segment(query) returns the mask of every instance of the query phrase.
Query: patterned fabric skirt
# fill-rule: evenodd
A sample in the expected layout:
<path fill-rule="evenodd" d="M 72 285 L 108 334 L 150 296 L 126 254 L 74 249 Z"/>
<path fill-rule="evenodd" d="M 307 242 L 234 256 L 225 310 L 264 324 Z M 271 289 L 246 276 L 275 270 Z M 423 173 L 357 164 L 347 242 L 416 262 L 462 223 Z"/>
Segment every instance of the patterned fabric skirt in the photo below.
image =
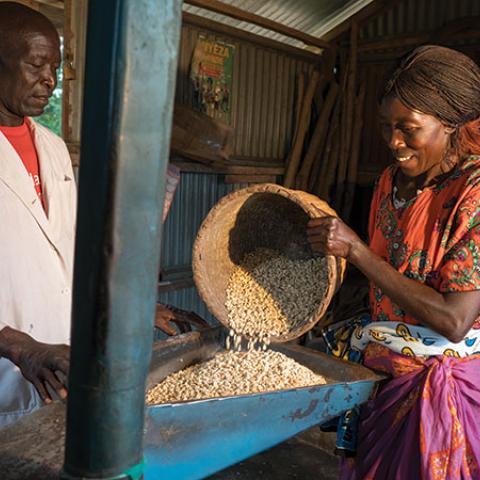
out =
<path fill-rule="evenodd" d="M 412 479 L 433 480 L 480 480 L 480 355 L 473 355 L 463 358 L 441 355 L 427 357 L 402 355 L 379 343 L 369 343 L 363 352 L 363 362 L 365 366 L 385 373 L 393 377 L 379 389 L 375 398 L 367 403 L 361 410 L 356 457 L 343 461 L 340 479 L 345 480 L 408 480 Z"/>

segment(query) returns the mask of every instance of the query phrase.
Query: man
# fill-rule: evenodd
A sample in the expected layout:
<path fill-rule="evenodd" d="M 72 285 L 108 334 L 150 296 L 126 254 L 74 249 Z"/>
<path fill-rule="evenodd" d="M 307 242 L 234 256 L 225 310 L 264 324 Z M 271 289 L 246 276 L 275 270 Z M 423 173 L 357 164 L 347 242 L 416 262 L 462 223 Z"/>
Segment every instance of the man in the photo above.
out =
<path fill-rule="evenodd" d="M 76 189 L 69 154 L 63 140 L 29 118 L 42 114 L 57 83 L 57 70 L 60 65 L 60 42 L 56 29 L 46 17 L 28 7 L 12 2 L 0 2 L 0 427 L 5 425 L 51 401 L 56 397 L 65 398 L 67 394 L 65 379 L 68 373 L 72 275 L 74 248 L 76 205 Z M 207 324 L 195 314 L 158 304 L 155 325 L 170 335 L 178 333 L 174 325 L 182 332 L 191 329 L 191 325 L 201 328 Z M 179 172 L 170 167 L 168 178 L 176 179 L 174 186 L 178 183 Z M 167 194 L 164 217 L 168 211 L 174 189 Z"/>
<path fill-rule="evenodd" d="M 63 380 L 68 369 L 71 299 L 76 203 L 76 189 L 69 155 L 64 141 L 30 119 L 43 113 L 56 85 L 58 68 L 60 64 L 60 42 L 56 29 L 46 17 L 31 9 L 13 2 L 2 2 L 0 8 L 0 286 L 0 427 L 52 400 L 55 395 L 64 398 L 67 393 Z"/>

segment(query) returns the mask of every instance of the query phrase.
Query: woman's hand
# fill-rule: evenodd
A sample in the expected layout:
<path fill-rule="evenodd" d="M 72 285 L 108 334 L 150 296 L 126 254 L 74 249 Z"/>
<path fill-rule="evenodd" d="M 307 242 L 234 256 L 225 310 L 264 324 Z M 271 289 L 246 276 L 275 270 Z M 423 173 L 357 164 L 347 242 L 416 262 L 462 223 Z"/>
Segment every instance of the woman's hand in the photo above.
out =
<path fill-rule="evenodd" d="M 415 318 L 422 324 L 426 325 L 455 343 L 461 341 L 471 328 L 480 310 L 480 291 L 441 293 L 400 273 L 385 260 L 372 252 L 346 224 L 338 218 L 333 216 L 310 219 L 307 226 L 307 237 L 313 251 L 345 258 L 356 266 L 372 283 L 378 287 L 397 305 Z"/>
<path fill-rule="evenodd" d="M 337 217 L 331 216 L 323 216 L 325 217 L 315 218 L 310 220 L 307 225 L 307 237 L 313 251 L 344 258 L 350 261 L 352 260 L 354 251 L 363 243 L 355 232 L 346 225 L 342 220 Z"/>

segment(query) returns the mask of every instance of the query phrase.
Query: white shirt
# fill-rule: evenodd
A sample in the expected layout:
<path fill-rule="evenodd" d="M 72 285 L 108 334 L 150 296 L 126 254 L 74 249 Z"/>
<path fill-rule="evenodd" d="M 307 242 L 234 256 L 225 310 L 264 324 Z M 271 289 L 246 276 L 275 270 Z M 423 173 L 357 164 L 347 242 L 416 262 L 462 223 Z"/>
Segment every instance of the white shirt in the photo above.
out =
<path fill-rule="evenodd" d="M 69 343 L 71 310 L 71 297 L 76 209 L 76 188 L 69 153 L 63 140 L 44 127 L 27 119 L 38 156 L 43 197 L 46 206 L 44 210 L 22 161 L 6 137 L 0 131 L 0 330 L 7 326 L 26 333 L 41 342 L 54 344 Z M 0 426 L 4 426 L 23 414 L 29 413 L 43 404 L 32 384 L 24 379 L 17 367 L 7 359 L 0 357 Z"/>

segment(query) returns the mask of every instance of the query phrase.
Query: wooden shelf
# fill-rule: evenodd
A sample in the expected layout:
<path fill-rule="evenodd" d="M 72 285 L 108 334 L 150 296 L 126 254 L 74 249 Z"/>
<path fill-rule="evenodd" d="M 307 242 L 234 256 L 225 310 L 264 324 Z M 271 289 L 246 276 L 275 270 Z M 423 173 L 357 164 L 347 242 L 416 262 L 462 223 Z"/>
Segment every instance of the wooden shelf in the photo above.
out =
<path fill-rule="evenodd" d="M 244 163 L 240 164 L 233 161 L 221 166 L 209 166 L 201 163 L 173 158 L 172 163 L 179 167 L 182 172 L 199 173 L 205 173 L 231 175 L 257 176 L 276 176 L 283 175 L 285 171 L 284 165 L 274 164 L 270 164 L 260 165 L 258 161 L 249 165 Z"/>

